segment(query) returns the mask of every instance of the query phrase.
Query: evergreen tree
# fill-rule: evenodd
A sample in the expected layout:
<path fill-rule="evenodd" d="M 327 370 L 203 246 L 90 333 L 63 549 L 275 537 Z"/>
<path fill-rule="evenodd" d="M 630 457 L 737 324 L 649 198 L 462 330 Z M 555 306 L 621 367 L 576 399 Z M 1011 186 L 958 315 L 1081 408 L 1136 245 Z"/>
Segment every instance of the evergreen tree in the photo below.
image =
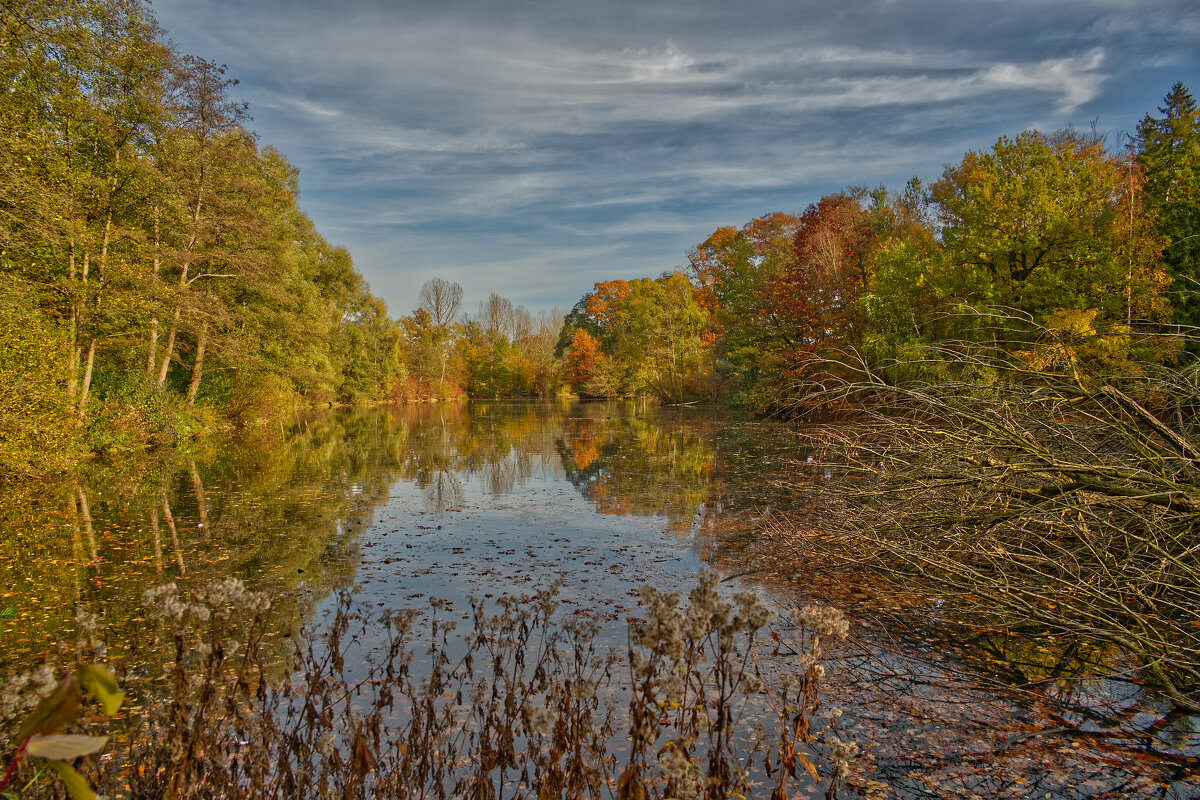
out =
<path fill-rule="evenodd" d="M 1174 323 L 1200 327 L 1200 113 L 1195 100 L 1182 83 L 1175 83 L 1158 110 L 1162 117 L 1146 116 L 1139 125 L 1134 143 L 1138 161 L 1145 173 L 1147 202 L 1158 211 L 1158 232 L 1166 240 L 1163 259 L 1174 282 L 1170 290 L 1170 299 L 1174 307 Z"/>

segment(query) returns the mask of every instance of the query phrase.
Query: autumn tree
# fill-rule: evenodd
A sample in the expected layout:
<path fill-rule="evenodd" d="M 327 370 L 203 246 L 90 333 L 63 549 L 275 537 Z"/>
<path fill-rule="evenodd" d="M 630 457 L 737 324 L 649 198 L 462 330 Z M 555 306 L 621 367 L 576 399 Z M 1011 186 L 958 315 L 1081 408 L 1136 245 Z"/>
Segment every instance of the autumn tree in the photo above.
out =
<path fill-rule="evenodd" d="M 237 280 L 242 272 L 260 265 L 253 243 L 260 228 L 253 197 L 259 188 L 245 178 L 248 172 L 256 169 L 257 146 L 244 127 L 246 107 L 227 96 L 234 81 L 225 77 L 225 68 L 203 59 L 187 57 L 176 68 L 173 94 L 180 123 L 168 131 L 160 149 L 161 169 L 179 185 L 181 198 L 169 228 L 170 249 L 165 271 L 174 287 L 169 301 L 170 319 L 155 379 L 161 389 L 166 383 L 181 332 L 190 334 L 194 343 L 187 390 L 189 402 L 194 402 L 203 373 L 205 355 L 213 329 L 226 324 L 223 281 Z"/>
<path fill-rule="evenodd" d="M 32 279 L 43 289 L 41 304 L 68 327 L 69 357 L 66 367 L 66 390 L 82 421 L 85 417 L 98 350 L 119 324 L 120 311 L 130 308 L 131 268 L 147 174 L 140 156 L 163 108 L 156 103 L 163 66 L 170 56 L 157 43 L 158 30 L 141 3 L 115 1 L 103 3 L 25 3 L 0 7 L 4 40 L 0 55 L 0 71 L 6 90 L 0 98 L 0 119 L 4 146 L 0 161 L 0 237 L 6 257 L 3 267 Z"/>
<path fill-rule="evenodd" d="M 867 190 L 853 189 L 827 196 L 809 206 L 801 216 L 794 235 L 791 254 L 763 284 L 761 291 L 765 317 L 761 334 L 763 377 L 755 393 L 757 405 L 771 406 L 803 389 L 810 380 L 820 384 L 821 377 L 812 371 L 836 359 L 842 349 L 858 347 L 864 332 L 864 322 L 858 300 L 871 279 L 874 254 L 881 237 L 873 224 Z"/>
<path fill-rule="evenodd" d="M 745 281 L 756 265 L 757 254 L 753 243 L 743 232 L 731 227 L 721 227 L 688 253 L 689 268 L 696 287 L 695 291 L 698 304 L 709 313 L 714 329 L 714 334 L 720 334 L 723 327 L 721 311 L 729 305 L 728 296 L 735 285 Z"/>
<path fill-rule="evenodd" d="M 566 317 L 564 336 L 570 328 L 571 341 L 564 351 L 566 375 L 580 391 L 595 396 L 641 395 L 654 394 L 673 402 L 700 394 L 702 380 L 710 368 L 709 315 L 699 302 L 694 285 L 682 271 L 672 271 L 655 279 L 645 278 L 601 282 L 576 305 L 576 311 Z M 587 329 L 597 330 L 594 336 Z"/>
<path fill-rule="evenodd" d="M 942 240 L 953 263 L 978 273 L 976 303 L 1019 309 L 1040 318 L 1059 309 L 1098 309 L 1103 320 L 1159 319 L 1165 310 L 1158 293 L 1163 280 L 1159 263 L 1144 241 L 1154 233 L 1136 224 L 1140 204 L 1127 187 L 1128 171 L 1119 159 L 1108 153 L 1101 139 L 1068 129 L 1049 135 L 1027 131 L 1013 140 L 1001 138 L 990 152 L 969 152 L 931 188 L 943 221 Z M 1129 215 L 1132 202 L 1135 225 L 1121 224 Z"/>
<path fill-rule="evenodd" d="M 571 341 L 563 356 L 563 377 L 577 392 L 584 392 L 596 376 L 598 364 L 603 357 L 598 340 L 584 329 L 575 329 Z"/>
<path fill-rule="evenodd" d="M 92 429 L 96 402 L 145 412 L 141 422 L 161 429 L 147 441 L 171 441 L 171 415 L 203 401 L 232 413 L 280 406 L 236 400 L 239 390 L 259 394 L 269 385 L 276 397 L 381 396 L 396 364 L 388 354 L 396 332 L 381 301 L 370 296 L 361 278 L 324 284 L 320 264 L 337 251 L 317 235 L 296 204 L 295 169 L 270 147 L 260 151 L 248 128 L 245 105 L 233 99 L 222 66 L 176 52 L 140 0 L 98 0 L 94 2 L 23 0 L 0 8 L 0 229 L 0 269 L 25 300 L 5 307 L 12 318 L 36 309 L 38 330 L 66 345 L 60 374 L 46 380 L 60 389 L 84 436 Z M 114 441 L 98 429 L 99 440 Z"/>
<path fill-rule="evenodd" d="M 708 343 L 711 347 L 713 378 L 729 386 L 713 388 L 719 391 L 731 389 L 734 395 L 742 399 L 754 391 L 761 378 L 764 355 L 772 338 L 766 323 L 772 311 L 765 291 L 784 267 L 793 261 L 793 239 L 799 226 L 799 219 L 794 215 L 777 212 L 750 221 L 739 230 L 722 227 L 689 253 L 689 263 L 699 303 L 708 312 L 710 328 Z"/>

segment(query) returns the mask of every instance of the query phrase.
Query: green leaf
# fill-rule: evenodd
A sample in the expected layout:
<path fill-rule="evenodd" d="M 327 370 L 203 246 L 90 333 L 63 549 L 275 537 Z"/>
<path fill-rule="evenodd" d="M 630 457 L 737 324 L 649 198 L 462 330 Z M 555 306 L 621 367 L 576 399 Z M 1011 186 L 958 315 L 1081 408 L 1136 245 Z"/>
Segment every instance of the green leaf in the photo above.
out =
<path fill-rule="evenodd" d="M 48 761 L 47 765 L 54 770 L 66 788 L 73 800 L 97 800 L 97 795 L 92 789 L 85 778 L 78 773 L 74 768 L 62 761 Z"/>
<path fill-rule="evenodd" d="M 82 696 L 78 685 L 69 673 L 60 683 L 54 692 L 39 703 L 17 732 L 16 741 L 21 742 L 36 734 L 49 734 L 75 720 L 80 710 Z"/>
<path fill-rule="evenodd" d="M 100 702 L 106 714 L 110 716 L 116 713 L 124 699 L 124 692 L 120 691 L 118 683 L 112 673 L 106 666 L 98 664 L 83 664 L 76 668 L 75 676 L 79 683 L 94 697 Z"/>
<path fill-rule="evenodd" d="M 108 740 L 108 736 L 68 735 L 53 735 L 47 736 L 33 735 L 28 741 L 25 751 L 28 755 L 56 761 L 67 761 L 97 752 L 102 749 Z"/>

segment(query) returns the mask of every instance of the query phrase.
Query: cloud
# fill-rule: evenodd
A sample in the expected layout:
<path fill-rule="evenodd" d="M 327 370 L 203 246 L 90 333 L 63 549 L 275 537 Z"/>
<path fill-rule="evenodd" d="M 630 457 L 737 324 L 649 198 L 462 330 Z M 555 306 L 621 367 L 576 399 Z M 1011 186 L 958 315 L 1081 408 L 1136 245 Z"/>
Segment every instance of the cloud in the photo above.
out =
<path fill-rule="evenodd" d="M 528 305 L 531 297 L 568 306 L 598 278 L 656 273 L 683 260 L 685 250 L 720 224 L 736 225 L 773 209 L 798 210 L 827 191 L 851 184 L 900 184 L 914 173 L 932 179 L 963 153 L 1035 125 L 1050 128 L 1098 118 L 1102 126 L 1128 130 L 1176 79 L 1200 85 L 1200 12 L 1188 0 L 972 0 L 843 0 L 834 6 L 815 0 L 660 0 L 565 0 L 552 4 L 507 0 L 446 0 L 438 4 L 376 0 L 255 0 L 155 0 L 154 10 L 185 49 L 227 63 L 252 105 L 259 133 L 301 167 L 302 204 L 325 234 L 350 247 L 357 265 L 394 308 L 406 309 L 407 295 L 434 273 L 457 279 L 482 297 L 494 289 Z"/>
<path fill-rule="evenodd" d="M 1060 95 L 1059 111 L 1071 111 L 1096 97 L 1105 76 L 1098 71 L 1104 60 L 1104 52 L 1098 48 L 1085 55 L 1071 58 L 1053 59 L 1030 65 L 999 64 L 988 68 L 984 74 L 985 81 L 999 87 L 1011 89 L 1043 91 Z"/>

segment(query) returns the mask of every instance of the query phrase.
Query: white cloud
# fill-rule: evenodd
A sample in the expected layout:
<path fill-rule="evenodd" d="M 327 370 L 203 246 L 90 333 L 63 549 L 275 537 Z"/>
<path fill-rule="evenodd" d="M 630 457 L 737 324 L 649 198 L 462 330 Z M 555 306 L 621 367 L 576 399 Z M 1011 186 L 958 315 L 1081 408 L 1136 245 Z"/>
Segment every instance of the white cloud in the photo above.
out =
<path fill-rule="evenodd" d="M 1080 113 L 1126 129 L 1136 120 L 1114 97 L 1157 69 L 1141 111 L 1152 108 L 1170 82 L 1198 74 L 1200 13 L 1184 0 L 1074 0 L 1057 4 L 1034 0 L 932 0 L 922 3 L 841 0 L 837 13 L 806 14 L 792 4 L 652 3 L 531 9 L 505 0 L 440 5 L 355 2 L 348 11 L 332 4 L 257 0 L 230 12 L 232 0 L 154 0 L 166 26 L 203 56 L 226 62 L 251 101 L 261 135 L 302 167 L 302 199 L 323 232 L 335 231 L 379 292 L 407 293 L 433 274 L 481 284 L 480 293 L 521 285 L 533 268 L 554 275 L 527 292 L 565 292 L 567 305 L 595 278 L 652 273 L 682 261 L 685 247 L 711 233 L 714 219 L 737 225 L 779 203 L 794 211 L 833 187 L 938 175 L 944 163 L 1036 123 L 1058 128 Z"/>
<path fill-rule="evenodd" d="M 1059 110 L 1070 111 L 1095 98 L 1105 77 L 1099 70 L 1104 61 L 1104 51 L 1098 48 L 1085 55 L 1070 58 L 1052 59 L 1029 65 L 1007 64 L 996 64 L 983 73 L 984 83 L 1003 88 L 1041 91 L 1060 95 Z"/>

